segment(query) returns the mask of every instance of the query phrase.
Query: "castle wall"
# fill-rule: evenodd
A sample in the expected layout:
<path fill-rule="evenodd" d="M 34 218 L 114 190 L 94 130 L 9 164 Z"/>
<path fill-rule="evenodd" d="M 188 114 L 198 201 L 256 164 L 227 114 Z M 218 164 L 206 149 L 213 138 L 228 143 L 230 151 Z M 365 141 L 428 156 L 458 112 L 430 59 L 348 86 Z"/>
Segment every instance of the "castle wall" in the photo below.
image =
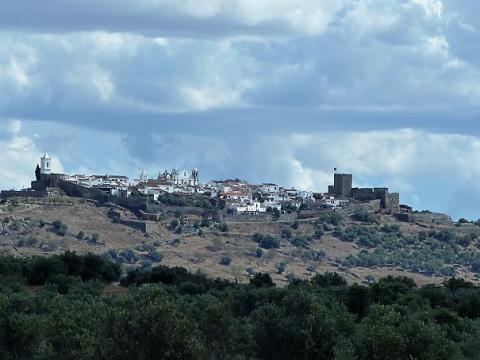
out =
<path fill-rule="evenodd" d="M 31 197 L 38 198 L 43 197 L 48 195 L 47 191 L 46 190 L 42 191 L 36 191 L 28 189 L 24 190 L 2 190 L 0 193 L 0 199 L 6 199 L 15 197 L 19 197 L 26 198 Z"/>
<path fill-rule="evenodd" d="M 58 185 L 68 196 L 86 198 L 93 199 L 103 203 L 110 202 L 128 209 L 134 212 L 138 213 L 141 211 L 146 211 L 147 206 L 145 198 L 125 198 L 114 196 L 97 189 L 87 188 L 70 182 L 64 181 L 60 181 Z"/>
<path fill-rule="evenodd" d="M 386 197 L 385 204 L 385 208 L 387 209 L 394 210 L 398 210 L 400 205 L 399 193 L 388 193 Z"/>
<path fill-rule="evenodd" d="M 454 224 L 450 216 L 446 214 L 430 212 L 426 212 L 421 212 L 401 213 L 395 214 L 396 218 L 401 221 L 415 223 L 413 222 L 418 222 L 428 224 L 445 225 L 449 225 Z"/>

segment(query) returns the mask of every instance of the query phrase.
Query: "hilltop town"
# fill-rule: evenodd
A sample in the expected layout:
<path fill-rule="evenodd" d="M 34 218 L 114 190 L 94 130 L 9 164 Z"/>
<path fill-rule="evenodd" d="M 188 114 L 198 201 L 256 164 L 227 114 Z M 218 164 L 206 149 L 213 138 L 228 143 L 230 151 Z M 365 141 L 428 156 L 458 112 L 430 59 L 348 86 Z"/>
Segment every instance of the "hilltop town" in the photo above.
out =
<path fill-rule="evenodd" d="M 295 189 L 272 183 L 252 184 L 240 179 L 201 181 L 199 169 L 162 171 L 152 179 L 143 170 L 135 180 L 122 175 L 81 175 L 59 174 L 51 168 L 51 157 L 45 152 L 34 172 L 35 178 L 28 189 L 2 191 L 0 195 L 0 247 L 5 251 L 22 257 L 42 254 L 61 253 L 69 250 L 81 253 L 96 253 L 121 264 L 124 269 L 148 269 L 160 263 L 170 266 L 180 266 L 212 276 L 245 281 L 258 272 L 268 272 L 277 283 L 285 283 L 294 278 L 308 278 L 317 272 L 328 271 L 340 272 L 349 282 L 369 282 L 389 274 L 412 276 L 419 283 L 441 282 L 446 277 L 457 274 L 476 282 L 480 264 L 476 252 L 480 245 L 480 224 L 465 222 L 453 223 L 449 215 L 417 210 L 400 203 L 400 195 L 386 188 L 354 188 L 352 174 L 334 173 L 331 186 L 323 193 Z"/>
<path fill-rule="evenodd" d="M 311 191 L 299 190 L 272 183 L 252 184 L 240 179 L 212 180 L 204 183 L 200 181 L 199 170 L 195 168 L 190 171 L 174 168 L 170 171 L 166 170 L 160 173 L 153 179 L 148 176 L 145 170 L 141 172 L 138 179 L 131 179 L 123 175 L 72 175 L 55 173 L 51 167 L 52 162 L 49 154 L 45 152 L 35 170 L 35 179 L 31 184 L 31 188 L 18 191 L 1 191 L 0 198 L 5 199 L 12 197 L 40 197 L 51 196 L 61 192 L 71 196 L 108 200 L 135 211 L 140 210 L 144 213 L 154 213 L 162 209 L 161 205 L 186 205 L 203 208 L 220 210 L 218 216 L 235 221 L 258 220 L 287 218 L 292 219 L 292 213 L 305 218 L 317 212 L 358 209 L 370 211 L 380 211 L 394 215 L 399 219 L 406 222 L 451 223 L 450 216 L 428 212 L 415 212 L 408 205 L 400 205 L 399 193 L 391 192 L 387 187 L 363 188 L 352 187 L 353 175 L 335 172 L 333 182 L 326 193 L 315 193 Z M 139 206 L 139 198 L 144 203 Z"/>

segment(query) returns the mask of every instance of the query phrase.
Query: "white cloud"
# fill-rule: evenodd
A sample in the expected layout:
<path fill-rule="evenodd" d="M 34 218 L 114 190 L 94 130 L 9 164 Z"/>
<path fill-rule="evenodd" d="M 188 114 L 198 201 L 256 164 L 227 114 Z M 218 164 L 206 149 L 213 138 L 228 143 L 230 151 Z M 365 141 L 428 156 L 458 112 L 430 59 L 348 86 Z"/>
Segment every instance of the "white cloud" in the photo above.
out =
<path fill-rule="evenodd" d="M 442 0 L 412 0 L 412 3 L 421 6 L 425 13 L 425 16 L 430 17 L 432 17 L 441 18 L 443 14 L 443 5 L 441 1 Z"/>
<path fill-rule="evenodd" d="M 2 166 L 0 166 L 0 189 L 8 189 L 15 188 L 17 189 L 29 187 L 31 182 L 34 178 L 34 173 L 35 167 L 38 162 L 42 152 L 37 148 L 34 140 L 27 136 L 21 134 L 22 124 L 20 120 L 8 120 L 3 128 L 0 125 L 0 154 L 2 154 Z M 58 157 L 52 157 L 52 169 L 57 172 L 63 172 L 63 167 Z"/>

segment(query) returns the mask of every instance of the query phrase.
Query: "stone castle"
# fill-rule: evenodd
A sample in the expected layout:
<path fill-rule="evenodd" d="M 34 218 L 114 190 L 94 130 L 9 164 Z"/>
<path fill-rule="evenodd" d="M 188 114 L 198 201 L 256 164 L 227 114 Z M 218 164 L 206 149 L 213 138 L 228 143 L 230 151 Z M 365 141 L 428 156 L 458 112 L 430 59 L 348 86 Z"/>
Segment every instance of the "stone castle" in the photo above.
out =
<path fill-rule="evenodd" d="M 398 210 L 400 205 L 399 193 L 390 193 L 388 188 L 384 187 L 378 188 L 352 188 L 352 174 L 334 173 L 334 185 L 329 186 L 328 191 L 329 194 L 346 198 L 349 198 L 360 201 L 364 201 L 381 200 L 381 207 L 388 210 Z"/>

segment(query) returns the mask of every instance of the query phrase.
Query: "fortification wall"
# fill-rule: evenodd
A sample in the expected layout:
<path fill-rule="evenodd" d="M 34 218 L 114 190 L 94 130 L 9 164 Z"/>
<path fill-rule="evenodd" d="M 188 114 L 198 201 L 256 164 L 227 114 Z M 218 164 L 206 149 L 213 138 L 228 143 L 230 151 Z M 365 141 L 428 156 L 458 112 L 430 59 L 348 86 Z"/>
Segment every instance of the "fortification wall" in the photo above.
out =
<path fill-rule="evenodd" d="M 17 197 L 26 198 L 38 198 L 43 197 L 48 195 L 47 190 L 41 191 L 28 190 L 30 189 L 27 190 L 2 190 L 0 194 L 0 199 L 5 199 Z"/>
<path fill-rule="evenodd" d="M 388 193 L 385 200 L 385 208 L 391 210 L 399 209 L 400 204 L 399 193 Z"/>
<path fill-rule="evenodd" d="M 450 216 L 446 214 L 430 212 L 414 212 L 410 213 L 403 213 L 395 214 L 395 217 L 401 221 L 408 222 L 416 222 L 428 224 L 445 225 L 451 225 L 453 222 Z"/>
<path fill-rule="evenodd" d="M 173 214 L 188 215 L 196 215 L 201 217 L 205 216 L 210 217 L 216 221 L 220 220 L 222 216 L 218 209 L 208 209 L 197 207 L 176 206 L 160 204 L 152 204 L 148 203 L 146 208 L 146 212 L 150 214 L 161 213 Z"/>
<path fill-rule="evenodd" d="M 378 195 L 374 192 L 373 188 L 354 188 L 351 190 L 351 194 L 352 198 L 361 201 L 368 201 L 377 199 Z"/>
<path fill-rule="evenodd" d="M 100 190 L 85 187 L 65 181 L 60 181 L 58 185 L 68 196 L 86 198 L 95 200 L 104 203 L 110 202 L 128 209 L 134 212 L 138 213 L 141 211 L 146 211 L 146 199 L 142 198 L 124 198 L 108 194 Z"/>
<path fill-rule="evenodd" d="M 343 208 L 337 209 L 336 208 L 336 212 L 338 212 L 346 216 L 351 215 L 358 211 L 372 212 L 379 211 L 381 208 L 381 201 L 380 199 L 376 199 L 366 202 L 364 202 L 356 204 L 352 204 Z"/>

